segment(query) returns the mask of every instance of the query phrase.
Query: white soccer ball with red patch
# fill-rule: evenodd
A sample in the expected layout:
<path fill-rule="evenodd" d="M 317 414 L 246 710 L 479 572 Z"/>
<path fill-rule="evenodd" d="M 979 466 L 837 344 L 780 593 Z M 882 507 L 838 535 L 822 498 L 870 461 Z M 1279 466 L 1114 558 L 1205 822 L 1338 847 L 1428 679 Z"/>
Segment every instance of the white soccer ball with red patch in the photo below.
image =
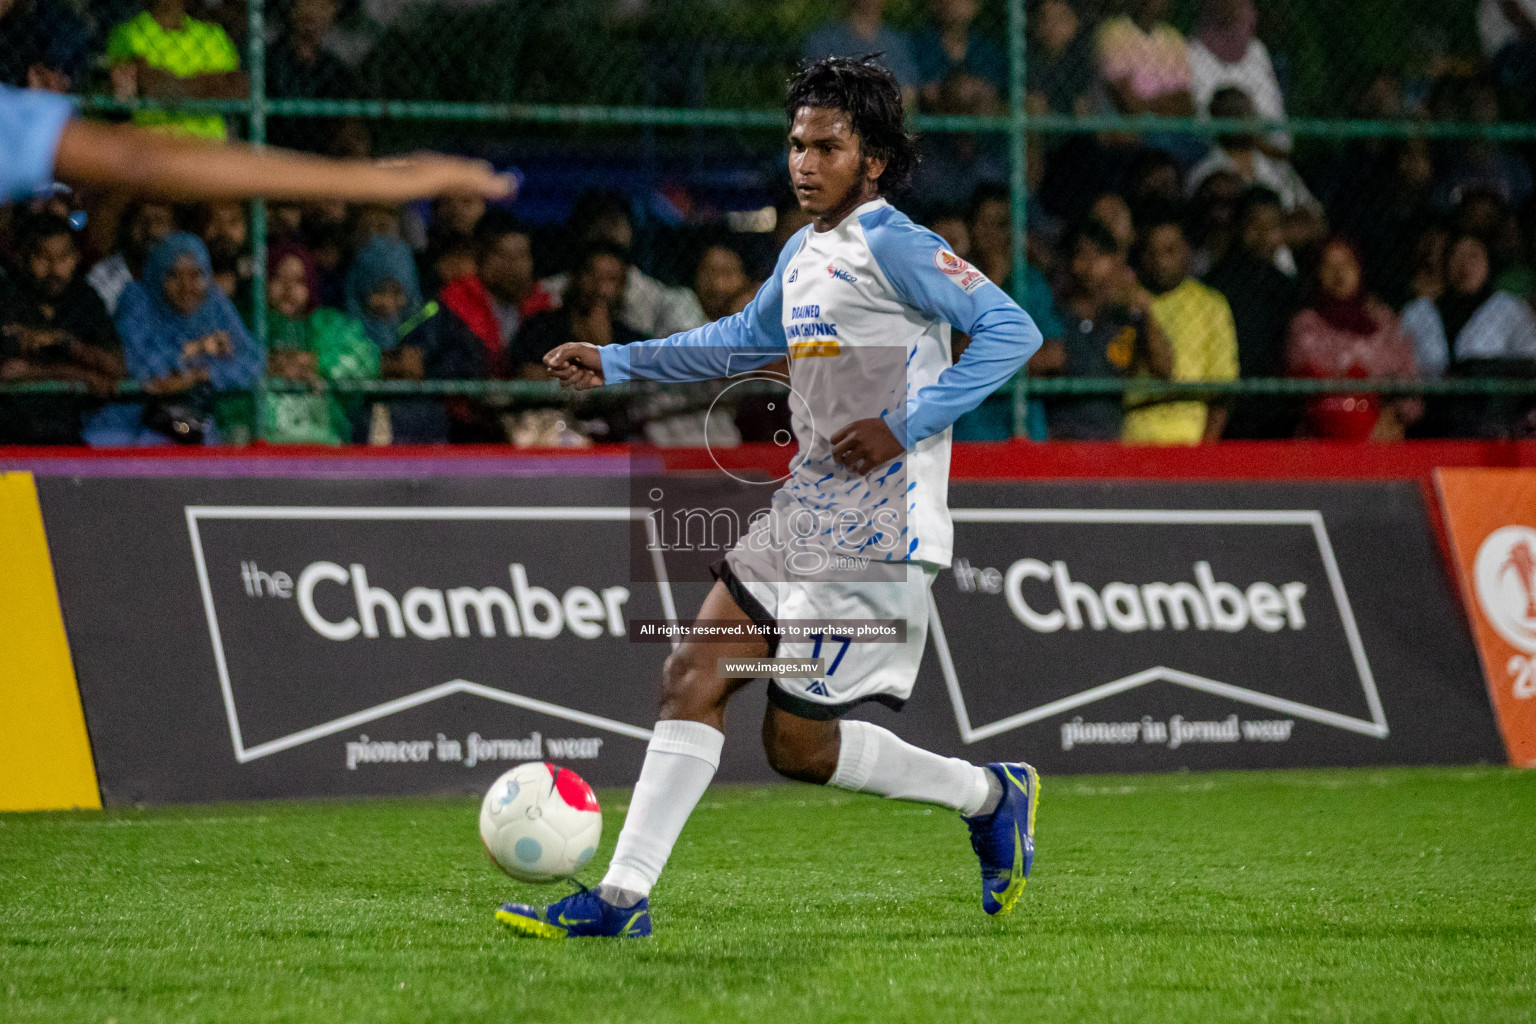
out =
<path fill-rule="evenodd" d="M 526 882 L 550 882 L 573 875 L 594 856 L 602 834 L 602 814 L 592 788 L 574 771 L 548 763 L 528 762 L 506 772 L 489 788 L 482 803 L 479 821 L 480 836 L 492 860 L 510 876 Z"/>

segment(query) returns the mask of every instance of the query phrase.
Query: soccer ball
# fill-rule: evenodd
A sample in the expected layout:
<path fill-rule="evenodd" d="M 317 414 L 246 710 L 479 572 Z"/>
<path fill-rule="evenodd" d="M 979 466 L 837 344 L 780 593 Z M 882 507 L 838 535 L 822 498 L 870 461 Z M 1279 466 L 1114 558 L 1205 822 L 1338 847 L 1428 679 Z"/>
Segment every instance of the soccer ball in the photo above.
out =
<path fill-rule="evenodd" d="M 483 800 L 479 820 L 480 836 L 492 860 L 510 876 L 525 882 L 550 882 L 572 875 L 593 857 L 602 833 L 602 813 L 591 787 L 574 771 L 546 763 L 528 762 L 506 772 L 491 785 Z"/>

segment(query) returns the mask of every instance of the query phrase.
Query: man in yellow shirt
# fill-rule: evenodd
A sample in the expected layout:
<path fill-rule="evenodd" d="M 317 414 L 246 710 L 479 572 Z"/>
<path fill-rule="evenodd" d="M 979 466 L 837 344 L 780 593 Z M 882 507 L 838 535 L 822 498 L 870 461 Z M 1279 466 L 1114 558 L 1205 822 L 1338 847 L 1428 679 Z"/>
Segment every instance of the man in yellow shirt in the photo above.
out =
<path fill-rule="evenodd" d="M 106 53 L 116 97 L 124 100 L 140 97 L 168 100 L 241 98 L 248 93 L 249 83 L 240 69 L 240 53 L 222 27 L 187 16 L 184 0 L 154 0 L 147 10 L 114 28 L 108 40 Z M 225 140 L 228 132 L 222 115 L 138 110 L 133 123 L 209 139 Z"/>
<path fill-rule="evenodd" d="M 1232 312 L 1223 294 L 1189 276 L 1191 250 L 1178 217 L 1169 212 L 1147 218 L 1140 226 L 1138 262 L 1140 277 L 1154 296 L 1150 312 L 1168 338 L 1172 351 L 1172 381 L 1231 381 L 1238 377 L 1238 348 Z M 1226 407 L 1195 400 L 1150 400 L 1132 390 L 1127 392 L 1122 438 L 1125 443 L 1191 445 L 1219 440 L 1226 421 Z"/>

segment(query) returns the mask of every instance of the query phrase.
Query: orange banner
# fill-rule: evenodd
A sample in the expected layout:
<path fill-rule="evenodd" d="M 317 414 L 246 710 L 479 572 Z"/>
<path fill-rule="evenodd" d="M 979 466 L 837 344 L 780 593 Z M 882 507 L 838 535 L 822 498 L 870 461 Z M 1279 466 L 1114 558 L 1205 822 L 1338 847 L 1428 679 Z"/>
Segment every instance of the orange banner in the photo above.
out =
<path fill-rule="evenodd" d="M 1536 470 L 1506 469 L 1444 469 L 1435 471 L 1447 525 L 1493 705 L 1512 765 L 1536 768 Z"/>

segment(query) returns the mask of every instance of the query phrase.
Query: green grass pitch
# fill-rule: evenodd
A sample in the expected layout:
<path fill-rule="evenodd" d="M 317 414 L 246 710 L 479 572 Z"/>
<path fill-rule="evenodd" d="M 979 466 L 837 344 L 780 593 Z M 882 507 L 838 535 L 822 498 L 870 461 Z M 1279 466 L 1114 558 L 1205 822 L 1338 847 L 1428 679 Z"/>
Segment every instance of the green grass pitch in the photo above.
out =
<path fill-rule="evenodd" d="M 492 922 L 500 901 L 561 896 L 561 888 L 516 885 L 490 868 L 476 837 L 476 802 L 466 799 L 261 804 L 102 813 L 0 815 L 0 1019 L 9 1022 L 425 1022 L 920 1021 L 1530 1021 L 1536 1018 L 1536 774 L 1493 769 L 1431 769 L 1045 778 L 1035 871 L 1016 914 L 998 922 L 979 912 L 975 861 L 953 814 L 802 786 L 711 790 L 692 821 L 653 900 L 654 939 L 550 942 L 514 938 Z M 604 861 L 616 834 L 626 794 L 607 791 Z"/>

